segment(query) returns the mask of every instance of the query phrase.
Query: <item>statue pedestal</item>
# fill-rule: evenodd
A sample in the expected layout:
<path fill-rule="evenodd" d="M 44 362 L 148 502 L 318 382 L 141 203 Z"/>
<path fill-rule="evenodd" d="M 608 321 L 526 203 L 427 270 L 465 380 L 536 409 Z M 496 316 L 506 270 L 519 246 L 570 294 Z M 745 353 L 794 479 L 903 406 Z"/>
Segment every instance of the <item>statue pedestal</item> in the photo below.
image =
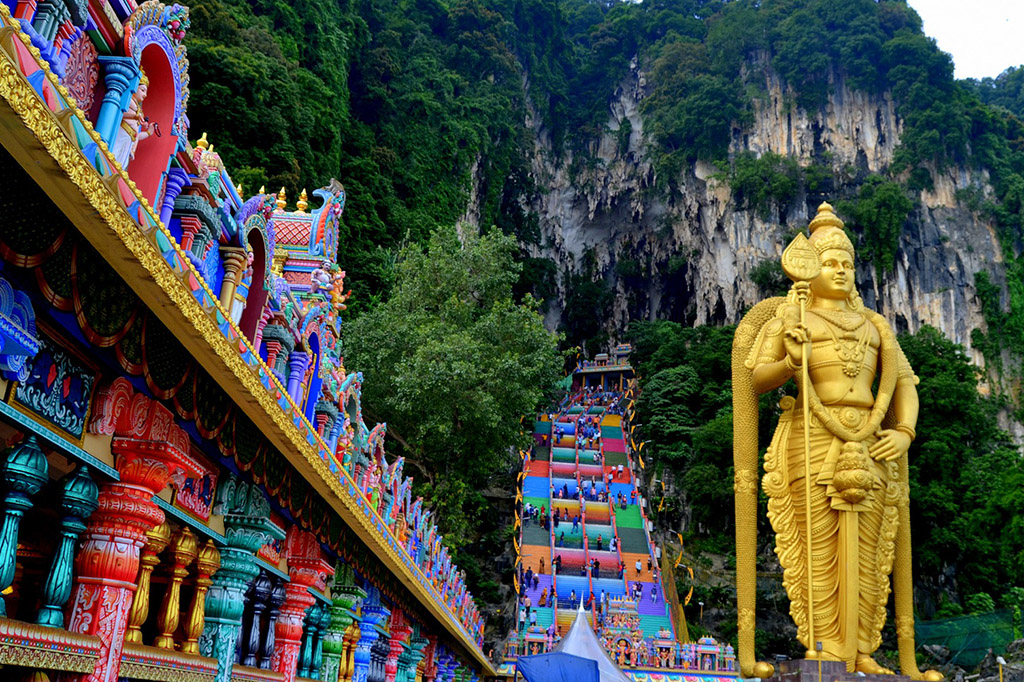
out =
<path fill-rule="evenodd" d="M 862 674 L 855 672 L 847 672 L 845 663 L 836 661 L 821 661 L 820 675 L 817 661 L 801 659 L 779 662 L 775 677 L 769 678 L 765 682 L 910 682 L 910 677 L 903 675 L 873 674 Z"/>

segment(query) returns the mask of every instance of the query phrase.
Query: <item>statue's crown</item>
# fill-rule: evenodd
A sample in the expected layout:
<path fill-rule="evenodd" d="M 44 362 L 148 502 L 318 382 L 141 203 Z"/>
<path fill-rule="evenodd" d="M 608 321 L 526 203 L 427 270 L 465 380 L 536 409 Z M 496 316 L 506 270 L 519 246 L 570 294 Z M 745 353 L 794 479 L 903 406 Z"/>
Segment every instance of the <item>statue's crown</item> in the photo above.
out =
<path fill-rule="evenodd" d="M 845 223 L 834 213 L 833 208 L 829 203 L 824 202 L 817 208 L 817 213 L 810 223 L 809 228 L 811 233 L 809 240 L 816 253 L 820 256 L 825 251 L 831 249 L 840 249 L 846 251 L 853 257 L 855 253 L 853 245 L 843 228 Z"/>

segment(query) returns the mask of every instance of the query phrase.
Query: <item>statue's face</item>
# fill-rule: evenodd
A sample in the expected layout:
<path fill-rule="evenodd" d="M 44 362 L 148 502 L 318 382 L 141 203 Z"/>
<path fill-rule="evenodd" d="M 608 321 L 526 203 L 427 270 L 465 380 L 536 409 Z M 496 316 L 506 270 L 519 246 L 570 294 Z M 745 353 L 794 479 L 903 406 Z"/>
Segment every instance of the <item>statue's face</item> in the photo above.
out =
<path fill-rule="evenodd" d="M 821 254 L 821 271 L 818 277 L 811 281 L 810 285 L 813 296 L 830 299 L 846 299 L 854 289 L 855 283 L 855 276 L 853 258 L 849 253 L 841 249 L 828 249 Z"/>

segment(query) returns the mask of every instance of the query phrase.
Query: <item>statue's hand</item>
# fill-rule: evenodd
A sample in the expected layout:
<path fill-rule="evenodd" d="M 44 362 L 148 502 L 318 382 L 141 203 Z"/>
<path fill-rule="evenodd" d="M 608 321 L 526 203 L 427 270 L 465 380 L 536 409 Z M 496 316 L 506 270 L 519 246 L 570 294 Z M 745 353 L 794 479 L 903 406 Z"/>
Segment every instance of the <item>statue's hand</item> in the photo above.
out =
<path fill-rule="evenodd" d="M 792 366 L 799 367 L 802 363 L 801 346 L 806 347 L 806 358 L 810 360 L 811 348 L 811 336 L 808 328 L 799 322 L 799 314 L 794 306 L 783 314 L 784 325 L 783 344 Z"/>
<path fill-rule="evenodd" d="M 877 461 L 892 461 L 906 453 L 910 446 L 911 442 L 910 436 L 900 431 L 892 429 L 885 429 L 875 432 L 879 439 L 869 449 L 869 454 Z"/>

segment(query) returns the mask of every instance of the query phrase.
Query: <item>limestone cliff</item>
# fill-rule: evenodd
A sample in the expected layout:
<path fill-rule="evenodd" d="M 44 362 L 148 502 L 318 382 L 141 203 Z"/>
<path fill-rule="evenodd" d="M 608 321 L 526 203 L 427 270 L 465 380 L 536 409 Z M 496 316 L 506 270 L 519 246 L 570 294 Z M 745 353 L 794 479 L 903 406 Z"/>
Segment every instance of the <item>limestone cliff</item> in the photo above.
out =
<path fill-rule="evenodd" d="M 645 151 L 640 103 L 645 96 L 646 76 L 634 62 L 630 74 L 613 95 L 606 133 L 592 143 L 587 163 L 552 151 L 548 131 L 535 115 L 529 121 L 535 140 L 532 170 L 539 189 L 531 207 L 539 216 L 543 242 L 532 255 L 554 259 L 561 273 L 579 271 L 587 253 L 614 292 L 613 313 L 606 322 L 613 337 L 632 319 L 668 318 L 692 323 L 735 322 L 761 295 L 748 273 L 761 261 L 778 258 L 792 229 L 805 227 L 820 197 L 801 194 L 787 205 L 773 207 L 767 219 L 738 208 L 726 180 L 716 168 L 699 162 L 670 190 L 656 180 L 654 168 Z M 901 331 L 930 324 L 969 348 L 971 329 L 985 327 L 973 283 L 976 272 L 988 270 L 996 283 L 1004 284 L 1000 247 L 993 227 L 957 199 L 959 189 L 987 193 L 986 177 L 958 169 L 935 174 L 934 190 L 922 193 L 901 237 L 894 271 L 878 279 L 870 262 L 858 264 L 858 283 L 866 304 L 883 312 Z M 830 165 L 838 177 L 883 171 L 891 164 L 902 127 L 891 98 L 853 91 L 834 78 L 827 106 L 815 112 L 796 108 L 792 94 L 769 69 L 762 69 L 765 95 L 756 101 L 752 125 L 733 131 L 731 152 L 778 153 L 808 164 Z M 547 322 L 558 325 L 566 293 L 560 276 L 558 300 L 551 303 Z M 616 264 L 626 259 L 640 265 L 624 277 Z M 627 147 L 619 140 L 618 129 L 628 120 L 631 129 Z"/>

